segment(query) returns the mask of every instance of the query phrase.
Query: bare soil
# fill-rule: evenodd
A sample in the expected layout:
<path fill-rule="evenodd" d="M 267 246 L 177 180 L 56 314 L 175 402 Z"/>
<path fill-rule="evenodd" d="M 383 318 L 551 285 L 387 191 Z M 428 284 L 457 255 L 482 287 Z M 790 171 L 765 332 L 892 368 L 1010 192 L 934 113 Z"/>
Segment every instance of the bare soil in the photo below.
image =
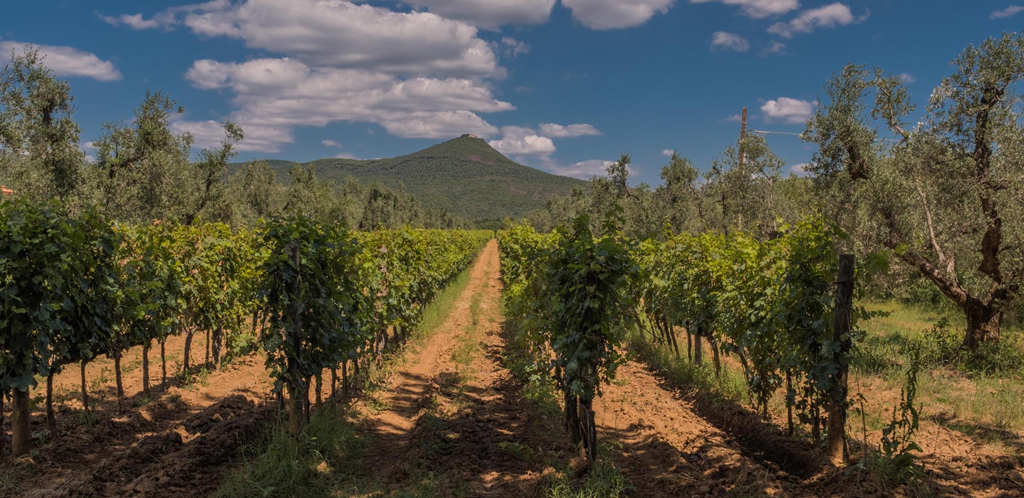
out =
<path fill-rule="evenodd" d="M 33 441 L 35 447 L 28 458 L 3 462 L 0 471 L 14 477 L 15 487 L 5 492 L 9 497 L 114 496 L 206 496 L 216 488 L 223 472 L 229 469 L 247 439 L 257 436 L 272 411 L 265 407 L 272 383 L 259 356 L 241 358 L 219 371 L 208 370 L 213 366 L 205 364 L 205 335 L 195 334 L 191 359 L 193 376 L 187 381 L 179 376 L 184 339 L 176 336 L 167 340 L 168 383 L 162 383 L 159 346 L 149 352 L 150 397 L 142 392 L 141 347 L 131 348 L 122 361 L 125 400 L 120 410 L 116 394 L 112 360 L 102 357 L 86 366 L 91 412 L 83 412 L 80 395 L 80 372 L 75 364 L 54 378 L 54 396 L 60 435 L 47 442 Z M 30 423 L 34 433 L 44 434 L 46 425 L 43 409 L 44 381 L 31 395 L 39 401 Z M 5 434 L 9 434 L 9 413 L 5 414 Z"/>

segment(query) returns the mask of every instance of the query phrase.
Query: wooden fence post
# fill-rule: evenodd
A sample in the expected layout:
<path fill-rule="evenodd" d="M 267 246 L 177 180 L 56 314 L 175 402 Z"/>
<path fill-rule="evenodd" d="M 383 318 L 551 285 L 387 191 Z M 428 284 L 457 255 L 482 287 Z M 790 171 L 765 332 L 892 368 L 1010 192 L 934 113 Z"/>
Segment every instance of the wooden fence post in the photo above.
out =
<path fill-rule="evenodd" d="M 833 465 L 842 465 L 845 461 L 846 442 L 845 431 L 847 410 L 848 354 L 852 346 L 851 323 L 855 262 L 855 257 L 851 254 L 841 254 L 839 258 L 839 272 L 835 297 L 834 324 L 834 341 L 840 346 L 833 352 L 833 361 L 838 366 L 834 378 L 835 385 L 829 398 L 828 417 L 827 451 Z"/>

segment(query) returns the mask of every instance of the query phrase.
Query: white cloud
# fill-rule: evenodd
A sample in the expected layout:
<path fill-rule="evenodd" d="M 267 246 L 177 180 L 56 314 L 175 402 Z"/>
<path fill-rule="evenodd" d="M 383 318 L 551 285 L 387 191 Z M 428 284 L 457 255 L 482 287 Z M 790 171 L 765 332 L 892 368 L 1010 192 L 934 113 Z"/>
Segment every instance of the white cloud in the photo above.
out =
<path fill-rule="evenodd" d="M 634 27 L 642 24 L 658 13 L 665 14 L 676 0 L 562 0 L 562 5 L 570 9 L 574 17 L 584 25 L 592 29 L 599 30 L 618 29 Z"/>
<path fill-rule="evenodd" d="M 743 117 L 739 114 L 733 114 L 728 116 L 723 120 L 726 122 L 741 122 Z"/>
<path fill-rule="evenodd" d="M 790 166 L 789 171 L 791 174 L 800 177 L 804 177 L 809 175 L 807 168 L 810 167 L 810 163 L 801 163 Z"/>
<path fill-rule="evenodd" d="M 118 16 L 99 16 L 102 20 L 113 26 L 125 25 L 135 30 L 140 30 L 153 29 L 167 25 L 156 19 L 144 19 L 142 14 L 123 14 Z"/>
<path fill-rule="evenodd" d="M 169 126 L 170 130 L 176 134 L 189 133 L 193 138 L 193 145 L 203 149 L 215 149 L 220 148 L 225 137 L 224 124 L 215 120 L 195 121 L 188 121 L 178 115 L 174 115 Z M 251 127 L 243 127 L 244 140 L 235 146 L 239 151 L 252 151 L 275 152 L 279 150 L 278 146 L 283 143 L 290 143 L 293 139 L 289 129 L 283 128 L 253 126 Z"/>
<path fill-rule="evenodd" d="M 749 42 L 744 38 L 738 34 L 722 31 L 718 31 L 713 34 L 711 45 L 713 49 L 717 48 L 725 50 L 730 50 L 742 52 L 745 52 L 749 50 Z"/>
<path fill-rule="evenodd" d="M 771 16 L 784 14 L 800 7 L 798 0 L 689 0 L 694 3 L 720 2 L 727 5 L 738 6 L 741 8 L 741 12 L 748 17 L 755 18 L 763 18 Z"/>
<path fill-rule="evenodd" d="M 291 130 L 298 126 L 322 126 L 338 121 L 376 123 L 394 135 L 407 138 L 448 138 L 466 133 L 482 136 L 494 135 L 498 130 L 475 113 L 513 110 L 513 105 L 495 99 L 487 85 L 473 80 L 457 78 L 442 79 L 422 77 L 403 79 L 389 74 L 361 69 L 340 69 L 308 66 L 300 61 L 287 58 L 251 60 L 243 63 L 225 63 L 209 60 L 196 61 L 185 76 L 196 87 L 206 89 L 229 89 L 235 93 L 233 101 L 237 108 L 229 117 L 245 130 L 243 145 L 251 150 L 274 152 L 292 140 Z M 259 139 L 250 144 L 250 132 L 257 129 Z"/>
<path fill-rule="evenodd" d="M 478 36 L 477 28 L 462 22 L 444 18 L 430 12 L 397 12 L 386 8 L 343 0 L 245 0 L 236 4 L 225 0 L 215 0 L 210 2 L 168 9 L 156 15 L 152 20 L 163 26 L 185 25 L 195 34 L 206 37 L 225 37 L 243 40 L 247 47 L 292 56 L 312 66 L 370 69 L 394 74 L 417 75 L 430 74 L 475 77 L 502 77 L 504 73 L 490 45 Z"/>
<path fill-rule="evenodd" d="M 781 55 L 786 53 L 787 45 L 783 43 L 778 41 L 774 41 L 767 47 L 762 51 L 762 55 Z"/>
<path fill-rule="evenodd" d="M 551 123 L 542 123 L 539 127 L 539 135 L 554 138 L 570 138 L 584 136 L 590 136 L 601 135 L 600 131 L 590 124 L 578 124 L 562 125 Z"/>
<path fill-rule="evenodd" d="M 339 148 L 339 149 L 343 147 L 342 144 L 336 141 L 328 139 L 326 139 L 321 141 L 321 144 L 328 147 Z"/>
<path fill-rule="evenodd" d="M 817 29 L 824 29 L 860 23 L 868 18 L 869 12 L 859 17 L 855 17 L 848 6 L 837 2 L 817 8 L 802 11 L 798 16 L 787 22 L 780 22 L 769 27 L 768 32 L 786 38 L 792 38 L 795 33 L 809 33 Z"/>
<path fill-rule="evenodd" d="M 547 169 L 555 174 L 565 176 L 588 180 L 596 176 L 605 176 L 610 165 L 615 164 L 615 161 L 592 159 L 564 166 L 553 164 L 549 164 Z"/>
<path fill-rule="evenodd" d="M 142 14 L 123 14 L 115 16 L 99 15 L 100 19 L 115 27 L 124 25 L 136 30 L 143 30 L 161 28 L 168 30 L 177 25 L 181 24 L 183 16 L 192 13 L 225 8 L 230 6 L 230 0 L 211 0 L 210 2 L 172 7 L 160 12 L 148 19 L 144 18 Z"/>
<path fill-rule="evenodd" d="M 514 58 L 529 52 L 531 47 L 528 43 L 522 42 L 507 36 L 501 39 L 500 43 L 494 43 L 506 58 Z"/>
<path fill-rule="evenodd" d="M 661 153 L 662 156 L 667 157 L 671 157 L 674 153 L 675 155 L 675 151 L 671 149 L 664 149 Z"/>
<path fill-rule="evenodd" d="M 54 46 L 30 44 L 14 41 L 2 41 L 0 45 L 0 64 L 6 63 L 9 59 L 12 52 L 21 53 L 25 50 L 36 49 L 43 58 L 42 63 L 57 76 L 80 77 L 92 78 L 101 81 L 114 81 L 123 78 L 112 62 L 103 60 L 91 52 L 86 52 L 67 46 Z"/>
<path fill-rule="evenodd" d="M 332 157 L 342 159 L 354 159 L 352 160 L 359 159 L 359 158 L 354 155 L 350 153 L 345 152 L 341 152 Z"/>
<path fill-rule="evenodd" d="M 990 16 L 991 19 L 1007 18 L 1008 17 L 1014 16 L 1019 13 L 1024 11 L 1024 6 L 1018 5 L 1010 5 L 1005 8 L 993 11 Z"/>
<path fill-rule="evenodd" d="M 422 112 L 390 114 L 379 123 L 386 128 L 391 134 L 405 138 L 416 138 L 441 139 L 452 138 L 467 133 L 485 137 L 495 134 L 498 130 L 475 113 L 463 110 L 447 111 Z"/>
<path fill-rule="evenodd" d="M 554 143 L 550 138 L 537 135 L 535 131 L 529 128 L 513 126 L 506 126 L 501 129 L 503 137 L 499 140 L 493 140 L 489 142 L 489 145 L 500 152 L 506 155 L 525 155 L 545 157 L 556 151 Z"/>
<path fill-rule="evenodd" d="M 911 84 L 915 82 L 916 82 L 916 78 L 912 75 L 908 73 L 902 73 L 898 76 L 900 80 L 900 81 L 906 84 Z"/>
<path fill-rule="evenodd" d="M 497 30 L 503 25 L 532 25 L 545 23 L 548 19 L 556 0 L 404 0 L 404 2 L 421 9 L 426 9 L 442 17 L 466 22 L 484 29 Z"/>
<path fill-rule="evenodd" d="M 813 115 L 814 109 L 814 103 L 808 101 L 784 97 L 779 97 L 778 99 L 766 101 L 761 107 L 761 111 L 769 118 L 782 120 L 787 123 L 794 124 L 804 123 Z"/>

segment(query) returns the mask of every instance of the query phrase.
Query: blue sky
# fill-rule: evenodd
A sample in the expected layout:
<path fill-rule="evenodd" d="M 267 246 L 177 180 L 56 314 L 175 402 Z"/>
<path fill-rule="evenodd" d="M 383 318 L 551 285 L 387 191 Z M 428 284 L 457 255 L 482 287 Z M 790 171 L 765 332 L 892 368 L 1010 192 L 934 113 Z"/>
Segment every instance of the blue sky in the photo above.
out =
<path fill-rule="evenodd" d="M 0 25 L 0 59 L 25 43 L 39 45 L 50 68 L 71 82 L 83 145 L 99 137 L 104 122 L 127 121 L 147 90 L 166 92 L 187 110 L 172 125 L 176 131 L 193 133 L 199 146 L 214 146 L 223 135 L 217 123 L 231 119 L 247 132 L 240 158 L 282 158 L 302 161 L 331 156 L 366 158 L 399 156 L 466 132 L 478 134 L 519 162 L 560 174 L 587 177 L 624 152 L 632 153 L 634 180 L 657 183 L 666 150 L 677 150 L 703 169 L 738 136 L 737 114 L 746 105 L 752 129 L 798 133 L 827 77 L 850 61 L 905 76 L 919 103 L 949 70 L 949 61 L 968 45 L 1023 25 L 1024 3 L 1019 0 L 578 0 L 420 0 L 353 2 L 342 0 L 220 0 L 203 3 L 172 2 L 41 0 L 7 2 Z M 810 160 L 812 148 L 792 135 L 770 135 L 769 142 L 791 166 Z"/>

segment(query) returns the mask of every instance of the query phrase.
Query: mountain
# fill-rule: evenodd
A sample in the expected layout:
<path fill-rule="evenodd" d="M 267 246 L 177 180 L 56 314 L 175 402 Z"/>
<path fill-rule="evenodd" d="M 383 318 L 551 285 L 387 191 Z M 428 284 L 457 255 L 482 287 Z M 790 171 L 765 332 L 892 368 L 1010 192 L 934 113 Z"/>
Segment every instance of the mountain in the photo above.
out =
<path fill-rule="evenodd" d="M 573 187 L 585 185 L 585 181 L 551 174 L 514 162 L 491 147 L 484 140 L 471 135 L 465 135 L 405 156 L 375 160 L 321 159 L 313 161 L 318 177 L 342 183 L 349 176 L 366 185 L 377 182 L 392 188 L 401 186 L 428 207 L 446 208 L 455 215 L 471 221 L 498 220 L 508 217 L 515 218 L 544 207 L 546 201 L 556 195 L 567 195 Z M 275 170 L 281 180 L 287 181 L 289 168 L 296 163 L 290 161 L 272 160 L 268 162 Z"/>

